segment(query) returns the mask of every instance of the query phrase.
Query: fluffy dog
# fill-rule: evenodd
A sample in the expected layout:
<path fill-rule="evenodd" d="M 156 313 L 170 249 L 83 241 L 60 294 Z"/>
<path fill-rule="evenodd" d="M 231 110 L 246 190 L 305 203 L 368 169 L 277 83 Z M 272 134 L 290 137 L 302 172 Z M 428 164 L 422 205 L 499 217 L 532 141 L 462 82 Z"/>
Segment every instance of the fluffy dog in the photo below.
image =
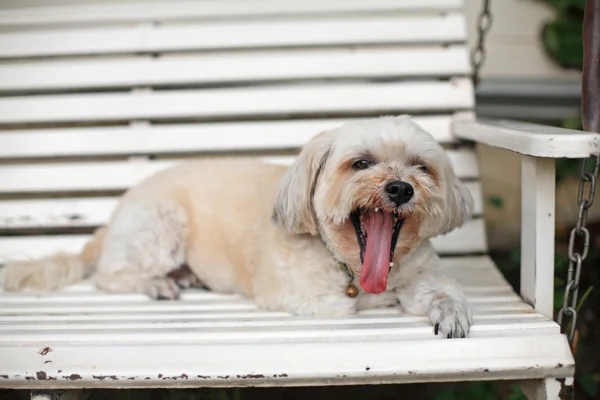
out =
<path fill-rule="evenodd" d="M 10 264 L 3 269 L 0 281 L 7 290 L 33 289 L 52 290 L 91 275 L 97 287 L 110 292 L 143 292 L 154 298 L 177 299 L 182 286 L 201 284 L 216 292 L 241 294 L 252 299 L 262 308 L 299 314 L 332 315 L 350 314 L 362 309 L 400 304 L 407 313 L 428 316 L 436 333 L 448 337 L 465 337 L 473 321 L 464 294 L 454 281 L 439 274 L 434 268 L 439 259 L 429 241 L 431 237 L 446 233 L 463 224 L 471 216 L 473 201 L 468 191 L 456 177 L 446 153 L 431 135 L 406 116 L 358 120 L 318 134 L 306 145 L 290 168 L 249 160 L 207 160 L 186 162 L 148 178 L 125 194 L 106 227 L 100 228 L 79 255 L 58 255 L 40 260 Z M 193 274 L 175 273 L 184 264 Z"/>

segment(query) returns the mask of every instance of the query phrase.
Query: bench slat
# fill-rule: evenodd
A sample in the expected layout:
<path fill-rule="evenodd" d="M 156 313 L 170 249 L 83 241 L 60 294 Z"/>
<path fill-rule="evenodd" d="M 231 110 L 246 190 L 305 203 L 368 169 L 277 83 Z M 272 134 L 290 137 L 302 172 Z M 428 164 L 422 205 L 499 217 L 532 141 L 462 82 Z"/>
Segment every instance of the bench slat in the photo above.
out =
<path fill-rule="evenodd" d="M 188 25 L 143 25 L 131 27 L 115 27 L 0 33 L 0 58 L 56 56 L 102 54 L 181 51 L 276 47 L 298 47 L 336 45 L 460 42 L 466 40 L 465 16 L 460 13 L 445 13 L 428 15 L 389 15 L 365 17 L 343 17 L 296 20 L 276 19 L 251 20 L 247 19 L 229 22 Z"/>
<path fill-rule="evenodd" d="M 42 236 L 0 237 L 0 263 L 10 260 L 27 259 L 34 257 L 38 257 L 54 253 L 58 251 L 77 252 L 82 248 L 89 236 L 85 235 L 48 235 Z M 442 254 L 460 254 L 485 252 L 487 247 L 484 222 L 482 219 L 474 219 L 469 221 L 462 227 L 446 235 L 437 237 L 432 240 L 435 249 Z"/>
<path fill-rule="evenodd" d="M 358 324 L 337 325 L 333 330 L 331 326 L 293 326 L 293 328 L 272 326 L 263 328 L 238 326 L 234 329 L 229 328 L 185 327 L 144 329 L 146 328 L 130 329 L 116 327 L 99 330 L 76 330 L 72 329 L 60 330 L 44 330 L 42 325 L 39 330 L 12 330 L 0 331 L 0 340 L 8 342 L 17 340 L 21 343 L 44 342 L 60 342 L 66 339 L 71 343 L 87 343 L 94 342 L 99 345 L 105 343 L 108 335 L 112 344 L 134 343 L 139 344 L 152 344 L 156 342 L 156 336 L 168 337 L 173 341 L 199 344 L 208 343 L 214 344 L 265 343 L 294 343 L 310 341 L 314 343 L 334 341 L 348 341 L 360 337 L 364 340 L 374 340 L 384 335 L 391 340 L 421 340 L 425 338 L 433 339 L 435 336 L 430 322 L 424 320 L 400 323 L 376 324 L 362 326 Z M 503 336 L 518 336 L 557 333 L 557 326 L 555 322 L 541 318 L 537 321 L 524 321 L 519 318 L 509 318 L 505 320 L 482 321 L 472 327 L 469 334 L 469 338 L 494 337 L 501 331 Z"/>
<path fill-rule="evenodd" d="M 0 124 L 60 122 L 111 121 L 138 119 L 160 120 L 178 118 L 221 118 L 239 116 L 282 116 L 327 113 L 351 113 L 416 112 L 427 110 L 431 112 L 472 108 L 474 102 L 472 84 L 467 78 L 448 81 L 314 85 L 294 85 L 279 87 L 271 87 L 195 90 L 186 90 L 108 94 L 101 93 L 95 94 L 52 95 L 0 98 Z"/>
<path fill-rule="evenodd" d="M 166 160 L 152 161 L 141 160 L 137 161 L 113 161 L 99 162 L 30 164 L 22 165 L 17 164 L 0 166 L 0 193 L 70 192 L 81 191 L 118 191 L 126 189 L 145 178 L 166 168 L 182 162 L 185 160 Z M 447 152 L 459 177 L 467 179 L 477 178 L 479 174 L 476 156 L 472 150 L 462 149 Z M 294 156 L 273 157 L 260 157 L 266 162 L 287 165 L 294 161 Z"/>
<path fill-rule="evenodd" d="M 50 324 L 72 324 L 87 321 L 113 321 L 117 323 L 140 321 L 153 321 L 159 323 L 192 321 L 200 324 L 204 321 L 211 321 L 216 324 L 234 320 L 242 322 L 258 320 L 263 321 L 278 319 L 290 318 L 289 314 L 278 312 L 272 312 L 259 309 L 252 303 L 231 303 L 205 304 L 175 303 L 168 304 L 162 303 L 160 307 L 130 304 L 113 304 L 109 301 L 105 302 L 99 300 L 91 303 L 81 302 L 82 306 L 61 306 L 14 309 L 0 314 L 0 332 L 3 326 L 19 324 L 25 325 L 46 321 Z M 489 319 L 501 319 L 505 317 L 518 315 L 522 320 L 528 320 L 533 314 L 531 306 L 525 303 L 517 296 L 511 299 L 504 297 L 499 302 L 500 296 L 491 297 L 492 301 L 480 301 L 483 296 L 469 304 L 474 316 L 485 316 Z M 383 317 L 392 315 L 395 319 L 400 317 L 395 309 L 386 309 L 390 312 L 381 312 L 382 308 L 362 311 L 358 317 L 371 316 Z M 40 299 L 48 300 L 48 296 L 36 293 L 27 293 L 32 298 L 38 299 L 31 304 L 40 305 Z M 101 298 L 111 297 L 115 295 L 96 291 Z M 407 320 L 414 320 L 414 318 L 403 316 Z"/>
<path fill-rule="evenodd" d="M 233 320 L 238 320 L 242 322 L 256 321 L 289 320 L 302 317 L 290 317 L 288 313 L 257 310 L 210 312 L 180 311 L 158 312 L 154 310 L 131 312 L 97 312 L 81 314 L 77 313 L 71 313 L 67 310 L 62 313 L 25 313 L 21 314 L 9 313 L 0 314 L 0 327 L 18 324 L 25 327 L 41 322 L 56 326 L 60 324 L 95 323 L 101 322 L 114 323 L 122 323 L 126 322 L 135 323 L 141 322 L 166 323 L 170 321 L 201 323 L 207 321 L 224 324 Z M 500 319 L 518 316 L 524 320 L 537 318 L 536 314 L 531 312 L 531 307 L 519 300 L 518 302 L 503 303 L 501 308 L 496 304 L 485 303 L 473 304 L 473 316 L 488 319 Z M 379 318 L 383 320 L 392 316 L 402 320 L 418 318 L 400 314 L 393 308 L 363 310 L 353 319 L 359 323 L 366 318 L 373 319 Z M 112 297 L 103 292 L 96 290 L 89 293 L 97 296 L 98 300 Z M 28 292 L 27 297 L 33 301 L 38 301 L 46 296 L 35 294 L 35 298 Z M 2 296 L 10 296 L 12 293 L 3 293 Z M 513 309 L 508 309 L 507 304 L 513 305 Z M 468 288 L 464 290 L 468 297 Z M 59 295 L 53 292 L 52 296 Z M 341 317 L 331 317 L 337 319 Z"/>
<path fill-rule="evenodd" d="M 38 228 L 46 229 L 53 228 L 82 227 L 95 227 L 105 224 L 108 220 L 119 199 L 118 197 L 103 197 L 99 198 L 76 198 L 16 200 L 8 200 L 0 201 L 0 230 L 12 230 Z M 481 183 L 477 182 L 467 182 L 466 184 L 475 201 L 474 215 L 481 215 L 483 211 Z"/>
<path fill-rule="evenodd" d="M 0 324 L 8 325 L 17 321 L 11 311 L 4 307 L 14 307 L 25 304 L 37 304 L 41 299 L 47 300 L 56 305 L 80 303 L 93 304 L 115 304 L 117 309 L 119 304 L 145 303 L 149 298 L 142 294 L 130 293 L 122 294 L 114 293 L 110 294 L 97 290 L 90 280 L 74 284 L 80 288 L 87 287 L 87 291 L 74 291 L 67 289 L 55 292 L 41 293 L 31 296 L 31 292 L 2 292 L 0 302 L 3 306 L 0 312 Z M 223 314 L 209 313 L 196 315 L 180 310 L 175 318 L 171 313 L 161 313 L 151 314 L 155 311 L 150 308 L 137 314 L 129 312 L 116 312 L 112 315 L 121 320 L 128 319 L 123 315 L 136 316 L 135 320 L 140 322 L 151 321 L 162 323 L 169 321 L 203 323 L 215 324 L 222 326 L 231 322 L 229 313 Z M 500 299 L 507 301 L 514 301 L 515 294 L 511 287 L 505 282 L 501 284 L 490 278 L 490 285 L 481 290 L 479 286 L 480 282 L 467 279 L 459 279 L 463 284 L 463 289 L 469 297 L 480 303 L 493 303 Z M 182 292 L 180 301 L 188 302 L 207 301 L 221 301 L 225 295 L 207 291 L 192 289 L 187 289 Z M 255 313 L 248 312 L 246 316 L 241 318 L 241 322 L 254 323 L 266 322 L 283 317 L 290 317 L 289 314 L 278 312 L 274 313 L 258 309 Z M 62 323 L 68 323 L 70 317 L 68 311 L 62 314 L 46 315 L 49 322 Z M 101 312 L 96 316 L 88 315 L 87 321 L 93 323 L 107 317 L 108 313 Z M 365 314 L 364 319 L 387 318 L 389 313 L 380 313 L 374 314 Z M 26 325 L 30 322 L 34 322 L 32 313 L 29 319 L 18 319 Z M 413 318 L 408 315 L 403 318 Z"/>
<path fill-rule="evenodd" d="M 107 294 L 100 294 L 107 298 L 106 302 L 98 301 L 90 301 L 85 297 L 70 299 L 78 303 L 69 305 L 64 299 L 55 300 L 52 294 L 44 295 L 44 301 L 7 302 L 3 301 L 3 313 L 10 314 L 17 312 L 48 314 L 61 314 L 86 311 L 93 312 L 111 312 L 115 313 L 130 312 L 144 312 L 155 311 L 159 313 L 173 310 L 186 311 L 193 309 L 217 312 L 222 309 L 226 310 L 251 308 L 258 310 L 257 306 L 249 300 L 238 298 L 214 298 L 204 301 L 191 298 L 194 294 L 193 290 L 176 303 L 167 304 L 150 302 L 147 296 L 140 294 L 127 294 L 123 295 Z M 469 296 L 469 302 L 475 304 L 489 304 L 510 303 L 520 301 L 520 297 L 513 292 L 499 295 L 479 294 Z M 274 323 L 270 321 L 264 321 L 260 318 L 256 320 L 240 321 L 240 325 L 255 326 L 266 326 Z M 209 322 L 194 322 L 209 327 L 221 327 L 228 326 L 232 322 L 216 322 L 210 319 Z M 467 287 L 472 284 L 469 279 L 461 279 L 461 284 Z M 407 320 L 416 319 L 408 317 Z"/>
<path fill-rule="evenodd" d="M 375 78 L 435 76 L 439 78 L 469 74 L 468 49 L 464 46 L 388 48 L 320 49 L 270 52 L 217 53 L 208 55 L 166 56 L 155 58 L 147 56 L 134 58 L 67 60 L 45 60 L 28 63 L 14 63 L 0 64 L 0 91 L 38 91 L 47 90 L 115 88 L 138 86 L 191 85 L 284 80 L 343 78 Z"/>
<path fill-rule="evenodd" d="M 283 121 L 252 121 L 194 124 L 142 125 L 120 127 L 99 127 L 25 130 L 0 132 L 0 158 L 52 158 L 59 157 L 148 155 L 226 151 L 237 150 L 263 150 L 296 149 L 302 146 L 315 135 L 323 130 L 335 128 L 353 119 L 342 119 L 301 120 Z M 458 116 L 448 115 L 418 116 L 413 119 L 433 135 L 439 143 L 451 143 L 455 140 L 452 133 L 452 123 Z"/>
<path fill-rule="evenodd" d="M 267 325 L 272 316 L 265 317 L 253 302 L 248 300 L 228 301 L 221 300 L 203 303 L 186 301 L 153 303 L 148 303 L 149 299 L 147 297 L 139 302 L 124 302 L 120 303 L 108 301 L 104 302 L 100 301 L 90 302 L 84 300 L 74 304 L 52 303 L 52 296 L 45 296 L 43 301 L 32 302 L 28 304 L 12 305 L 6 306 L 4 313 L 8 316 L 66 316 L 82 314 L 92 317 L 96 315 L 108 315 L 121 316 L 117 321 L 123 322 L 123 316 L 138 315 L 154 315 L 154 318 L 162 318 L 162 316 L 185 312 L 189 315 L 195 314 L 209 320 L 217 327 L 222 327 L 228 324 L 221 321 L 222 316 L 227 316 L 222 321 L 231 321 L 230 314 L 246 314 L 258 312 L 257 320 L 264 321 L 263 327 Z M 515 312 L 521 310 L 532 311 L 531 306 L 526 305 L 513 291 L 513 295 L 487 297 L 481 296 L 468 301 L 472 307 L 478 314 Z M 0 333 L 4 326 L 15 326 L 15 321 L 0 325 Z M 100 293 L 103 297 L 112 297 L 112 294 Z M 249 322 L 245 325 L 254 326 L 261 325 Z M 406 318 L 405 320 L 412 321 L 420 318 Z M 38 293 L 30 293 L 29 296 L 38 296 Z M 109 324 L 106 328 L 116 328 Z M 162 323 L 173 321 L 168 319 Z M 398 312 L 393 318 L 398 318 Z M 243 326 L 242 320 L 239 326 Z M 275 313 L 276 316 L 282 313 Z M 280 320 L 284 319 L 279 315 Z"/>
<path fill-rule="evenodd" d="M 66 6 L 34 7 L 0 10 L 0 27 L 6 28 L 15 27 L 21 28 L 36 25 L 58 25 L 62 27 L 69 24 L 132 23 L 162 21 L 160 22 L 200 19 L 253 17 L 262 16 L 293 17 L 324 14 L 341 15 L 352 13 L 363 15 L 370 12 L 377 12 L 454 11 L 463 7 L 463 0 L 346 0 L 342 2 L 331 0 L 299 0 L 292 3 L 278 0 L 254 0 L 250 2 L 245 0 L 211 1 L 198 1 L 194 1 L 121 3 L 82 5 L 74 4 Z"/>
<path fill-rule="evenodd" d="M 174 329 L 199 329 L 261 327 L 281 327 L 292 328 L 306 326 L 317 326 L 328 329 L 336 328 L 340 325 L 351 324 L 358 326 L 370 324 L 395 326 L 396 328 L 409 322 L 423 324 L 427 324 L 423 317 L 410 317 L 401 315 L 379 316 L 367 316 L 349 318 L 311 319 L 301 318 L 270 318 L 217 321 L 213 320 L 203 321 L 190 321 L 156 320 L 128 322 L 123 320 L 105 321 L 41 322 L 37 321 L 3 322 L 0 318 L 0 330 L 5 332 L 18 331 L 25 332 L 38 330 L 51 331 L 63 331 L 70 330 L 77 331 L 106 330 L 119 329 L 125 331 L 137 330 Z M 503 313 L 488 317 L 486 312 L 479 311 L 474 317 L 475 324 L 482 329 L 485 324 L 498 326 L 512 324 L 516 322 L 537 323 L 542 321 L 547 322 L 547 318 L 534 314 L 530 314 L 526 317 L 515 312 L 511 313 Z M 513 297 L 518 300 L 518 295 Z"/>
<path fill-rule="evenodd" d="M 340 342 L 306 343 L 275 343 L 227 345 L 201 344 L 192 347 L 186 342 L 170 341 L 166 336 L 158 336 L 152 347 L 138 344 L 121 345 L 108 342 L 111 336 L 104 336 L 105 346 L 94 343 L 71 344 L 66 340 L 52 344 L 46 356 L 41 357 L 39 353 L 45 346 L 40 342 L 16 345 L 8 342 L 0 347 L 0 352 L 13 362 L 1 370 L 6 377 L 2 384 L 10 388 L 24 388 L 39 387 L 46 383 L 26 380 L 25 375 L 34 381 L 36 377 L 31 366 L 40 366 L 39 371 L 45 371 L 52 388 L 100 387 L 104 388 L 163 387 L 181 388 L 192 387 L 270 386 L 275 387 L 323 384 L 334 385 L 367 384 L 375 381 L 379 384 L 464 380 L 543 379 L 549 376 L 561 378 L 573 375 L 574 361 L 564 336 L 548 330 L 534 330 L 530 336 L 525 328 L 518 337 L 501 337 L 503 332 L 497 332 L 495 336 L 473 340 L 441 340 L 430 331 L 428 335 L 409 341 L 394 340 L 385 335 L 368 342 L 358 335 Z M 46 360 L 52 360 L 51 366 L 41 364 Z M 160 368 L 156 368 L 156 360 L 161 360 Z"/>

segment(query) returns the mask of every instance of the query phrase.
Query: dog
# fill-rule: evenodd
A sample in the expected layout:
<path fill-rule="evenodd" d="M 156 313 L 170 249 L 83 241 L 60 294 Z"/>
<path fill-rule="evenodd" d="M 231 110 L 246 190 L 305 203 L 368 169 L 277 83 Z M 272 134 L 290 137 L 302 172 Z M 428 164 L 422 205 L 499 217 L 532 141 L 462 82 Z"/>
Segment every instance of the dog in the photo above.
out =
<path fill-rule="evenodd" d="M 202 286 L 219 293 L 237 293 L 251 299 L 264 309 L 285 311 L 297 315 L 347 315 L 364 309 L 399 305 L 407 314 L 428 316 L 436 335 L 449 338 L 466 337 L 473 320 L 464 294 L 456 282 L 437 271 L 438 258 L 430 242 L 431 238 L 457 228 L 472 216 L 473 198 L 457 177 L 445 152 L 432 136 L 406 115 L 356 120 L 317 134 L 306 144 L 290 167 L 246 159 L 208 159 L 188 161 L 153 175 L 124 194 L 107 225 L 97 230 L 79 254 L 59 254 L 40 260 L 11 263 L 2 269 L 0 281 L 6 290 L 54 290 L 90 276 L 99 289 L 109 292 L 140 292 L 157 299 L 178 299 L 181 287 Z"/>

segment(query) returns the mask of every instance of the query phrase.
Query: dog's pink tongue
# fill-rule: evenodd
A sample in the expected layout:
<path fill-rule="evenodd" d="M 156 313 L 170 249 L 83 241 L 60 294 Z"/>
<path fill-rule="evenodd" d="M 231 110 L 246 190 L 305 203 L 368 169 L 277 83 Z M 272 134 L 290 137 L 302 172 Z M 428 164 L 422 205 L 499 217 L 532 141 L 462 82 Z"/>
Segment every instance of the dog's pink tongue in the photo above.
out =
<path fill-rule="evenodd" d="M 391 214 L 380 212 L 369 211 L 364 216 L 363 224 L 367 235 L 367 240 L 360 280 L 361 287 L 367 292 L 377 294 L 384 292 L 387 286 L 387 282 L 390 263 L 390 252 L 392 239 L 393 225 L 393 218 Z"/>

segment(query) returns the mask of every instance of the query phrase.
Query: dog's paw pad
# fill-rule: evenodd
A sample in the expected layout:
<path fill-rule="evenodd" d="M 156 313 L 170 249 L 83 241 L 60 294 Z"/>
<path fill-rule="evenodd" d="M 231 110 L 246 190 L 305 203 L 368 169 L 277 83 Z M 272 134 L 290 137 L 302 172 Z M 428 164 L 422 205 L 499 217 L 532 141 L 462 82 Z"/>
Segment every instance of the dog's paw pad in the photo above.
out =
<path fill-rule="evenodd" d="M 445 296 L 433 302 L 429 312 L 429 317 L 434 326 L 434 335 L 446 338 L 465 338 L 468 333 L 472 324 L 472 315 L 465 302 L 454 300 Z"/>
<path fill-rule="evenodd" d="M 173 280 L 169 278 L 156 278 L 147 280 L 143 283 L 144 287 L 143 288 L 145 293 L 150 297 L 157 300 L 174 300 L 179 299 L 180 294 L 180 290 Z"/>

